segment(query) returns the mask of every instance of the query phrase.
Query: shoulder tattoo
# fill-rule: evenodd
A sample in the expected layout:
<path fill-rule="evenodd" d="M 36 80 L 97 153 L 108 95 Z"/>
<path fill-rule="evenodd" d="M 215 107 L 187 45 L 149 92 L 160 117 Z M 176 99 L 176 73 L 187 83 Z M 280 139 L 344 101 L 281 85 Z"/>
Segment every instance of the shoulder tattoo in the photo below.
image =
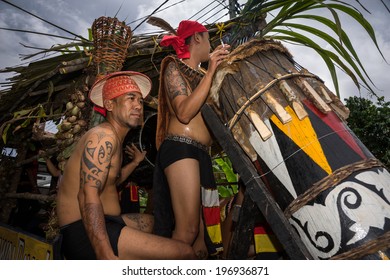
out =
<path fill-rule="evenodd" d="M 87 141 L 81 156 L 81 164 L 80 183 L 80 187 L 91 186 L 99 189 L 100 191 L 103 187 L 103 182 L 105 182 L 107 177 L 113 154 L 113 139 L 110 137 L 103 137 L 100 133 L 96 139 L 91 139 Z"/>
<path fill-rule="evenodd" d="M 188 87 L 186 82 L 180 73 L 180 72 L 175 64 L 176 63 L 170 62 L 172 63 L 169 63 L 166 69 L 164 77 L 168 92 L 168 95 L 170 99 L 171 100 L 180 95 L 189 95 Z"/>

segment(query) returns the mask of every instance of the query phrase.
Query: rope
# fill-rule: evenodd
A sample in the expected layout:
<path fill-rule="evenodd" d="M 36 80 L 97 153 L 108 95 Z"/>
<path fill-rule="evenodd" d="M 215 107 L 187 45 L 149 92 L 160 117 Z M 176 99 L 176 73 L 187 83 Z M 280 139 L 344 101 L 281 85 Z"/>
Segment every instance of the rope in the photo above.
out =
<path fill-rule="evenodd" d="M 193 18 L 202 12 L 208 7 L 212 4 L 213 4 L 214 1 L 211 2 L 205 6 L 200 10 L 193 15 L 189 18 L 187 19 L 192 19 Z"/>
<path fill-rule="evenodd" d="M 334 260 L 357 259 L 361 259 L 361 258 L 370 254 L 378 253 L 383 259 L 388 259 L 388 256 L 387 256 L 382 252 L 387 249 L 390 248 L 390 231 L 373 240 L 368 241 L 364 245 L 354 248 L 349 251 L 332 257 L 330 260 Z"/>
<path fill-rule="evenodd" d="M 164 2 L 153 11 L 152 12 L 152 13 L 140 22 L 132 31 L 134 32 L 140 25 L 146 21 L 149 17 L 150 16 L 154 15 L 162 6 L 166 4 L 169 0 L 167 0 Z"/>
<path fill-rule="evenodd" d="M 285 75 L 278 78 L 276 78 L 270 82 L 257 92 L 242 105 L 240 109 L 236 112 L 232 119 L 229 122 L 229 129 L 231 130 L 238 121 L 239 119 L 250 104 L 257 100 L 262 94 L 277 83 L 278 81 L 283 80 L 289 79 L 295 77 L 305 77 L 314 78 L 318 79 L 319 78 L 315 75 L 308 73 L 290 73 Z"/>

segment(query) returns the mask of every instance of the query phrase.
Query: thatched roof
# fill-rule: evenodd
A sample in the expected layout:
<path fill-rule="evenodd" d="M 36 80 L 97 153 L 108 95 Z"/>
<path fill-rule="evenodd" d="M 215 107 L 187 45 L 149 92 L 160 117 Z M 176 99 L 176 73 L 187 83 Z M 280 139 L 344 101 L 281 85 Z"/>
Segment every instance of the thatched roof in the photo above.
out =
<path fill-rule="evenodd" d="M 44 52 L 64 52 L 59 55 L 34 62 L 26 66 L 9 67 L 0 71 L 1 73 L 10 72 L 18 73 L 9 79 L 9 87 L 0 91 L 0 134 L 3 135 L 7 125 L 11 123 L 7 136 L 8 143 L 12 138 L 12 131 L 27 119 L 23 118 L 25 111 L 29 113 L 30 122 L 26 125 L 22 125 L 22 129 L 30 129 L 35 120 L 33 116 L 40 121 L 53 119 L 57 121 L 65 110 L 65 105 L 71 93 L 81 84 L 91 86 L 96 74 L 93 62 L 93 41 L 82 41 L 53 47 Z M 153 82 L 152 97 L 157 97 L 158 87 L 159 67 L 162 59 L 173 51 L 171 48 L 163 48 L 157 44 L 167 32 L 162 30 L 161 33 L 134 35 L 128 48 L 122 70 L 130 70 L 142 72 L 149 76 Z M 221 38 L 234 47 L 254 36 L 264 22 L 264 16 L 251 13 L 250 17 L 242 16 L 220 24 L 206 25 L 209 30 L 212 46 L 219 46 Z M 72 45 L 76 46 L 80 50 L 65 51 Z M 155 107 L 155 100 L 151 99 L 150 107 Z M 17 113 L 22 117 L 17 121 Z"/>

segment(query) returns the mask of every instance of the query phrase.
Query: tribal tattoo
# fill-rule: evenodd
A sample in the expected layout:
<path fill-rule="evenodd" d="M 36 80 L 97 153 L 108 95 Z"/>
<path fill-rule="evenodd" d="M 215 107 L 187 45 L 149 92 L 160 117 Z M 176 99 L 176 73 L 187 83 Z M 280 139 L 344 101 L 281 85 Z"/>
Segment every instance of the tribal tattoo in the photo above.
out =
<path fill-rule="evenodd" d="M 169 98 L 172 100 L 176 97 L 180 95 L 188 95 L 188 89 L 187 84 L 181 75 L 178 69 L 174 63 L 169 63 L 169 64 L 166 69 L 165 77 L 165 81 L 167 85 Z"/>
<path fill-rule="evenodd" d="M 145 218 L 140 214 L 132 213 L 134 214 L 127 214 L 126 217 L 130 220 L 136 223 L 138 229 L 145 232 L 152 227 L 152 224 L 150 219 Z"/>
<path fill-rule="evenodd" d="M 83 216 L 84 224 L 91 240 L 94 245 L 95 243 L 99 242 L 105 238 L 105 234 L 106 230 L 105 223 L 104 219 L 100 218 L 104 216 L 102 207 L 100 204 L 88 203 L 83 207 Z"/>
<path fill-rule="evenodd" d="M 81 159 L 81 166 L 80 187 L 87 186 L 87 185 L 102 190 L 104 181 L 109 169 L 113 151 L 113 144 L 107 139 L 103 141 L 99 141 L 96 145 L 92 140 L 87 142 L 86 146 L 82 154 Z M 101 140 L 101 137 L 98 139 Z"/>

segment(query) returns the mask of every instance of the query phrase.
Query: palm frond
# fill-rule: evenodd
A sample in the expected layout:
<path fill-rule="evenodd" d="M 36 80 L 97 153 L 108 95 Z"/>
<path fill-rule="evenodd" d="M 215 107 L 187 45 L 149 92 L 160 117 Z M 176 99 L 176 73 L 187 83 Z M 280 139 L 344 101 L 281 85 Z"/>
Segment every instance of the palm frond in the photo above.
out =
<path fill-rule="evenodd" d="M 336 74 L 333 63 L 340 67 L 343 71 L 349 75 L 359 89 L 358 77 L 366 88 L 373 92 L 372 87 L 373 83 L 361 62 L 348 36 L 341 23 L 340 16 L 340 12 L 353 19 L 360 26 L 364 29 L 384 60 L 386 60 L 378 45 L 374 30 L 371 25 L 364 17 L 354 5 L 343 1 L 333 0 L 276 0 L 268 1 L 254 0 L 249 2 L 249 6 L 246 6 L 244 10 L 249 13 L 259 9 L 264 13 L 276 13 L 273 19 L 267 22 L 266 26 L 259 32 L 261 37 L 269 37 L 291 43 L 293 43 L 314 49 L 321 57 L 329 68 L 336 90 L 339 96 L 339 89 Z M 333 49 L 332 51 L 326 50 L 316 43 L 317 39 L 327 42 Z M 321 12 L 329 12 L 332 19 L 317 15 Z M 316 38 L 315 42 L 307 36 L 301 35 L 302 31 L 306 32 Z M 322 31 L 326 28 L 330 28 L 335 34 L 328 34 Z M 313 21 L 323 26 L 316 28 L 312 27 Z M 355 2 L 362 6 L 362 4 L 357 1 Z M 307 22 L 302 23 L 302 20 L 307 20 Z M 298 19 L 301 23 L 295 23 Z M 279 36 L 277 33 L 284 34 Z"/>
<path fill-rule="evenodd" d="M 373 83 L 364 69 L 363 65 L 361 63 L 359 58 L 352 47 L 352 51 L 348 52 L 348 48 L 345 48 L 344 45 L 337 40 L 335 38 L 320 30 L 306 25 L 297 24 L 293 24 L 289 23 L 291 24 L 286 24 L 286 26 L 305 31 L 311 34 L 320 38 L 325 41 L 331 46 L 332 46 L 335 51 L 352 67 L 354 71 L 363 82 L 367 84 L 366 80 L 360 69 L 362 69 L 366 76 L 367 76 L 371 83 Z M 282 30 L 274 30 L 282 33 L 286 33 L 288 31 Z M 355 82 L 356 85 L 359 89 L 359 84 Z M 289 32 L 290 35 L 296 33 Z M 310 43 L 306 46 L 310 46 Z M 354 77 L 350 77 L 353 79 L 354 81 Z M 371 92 L 373 90 L 370 88 Z"/>

